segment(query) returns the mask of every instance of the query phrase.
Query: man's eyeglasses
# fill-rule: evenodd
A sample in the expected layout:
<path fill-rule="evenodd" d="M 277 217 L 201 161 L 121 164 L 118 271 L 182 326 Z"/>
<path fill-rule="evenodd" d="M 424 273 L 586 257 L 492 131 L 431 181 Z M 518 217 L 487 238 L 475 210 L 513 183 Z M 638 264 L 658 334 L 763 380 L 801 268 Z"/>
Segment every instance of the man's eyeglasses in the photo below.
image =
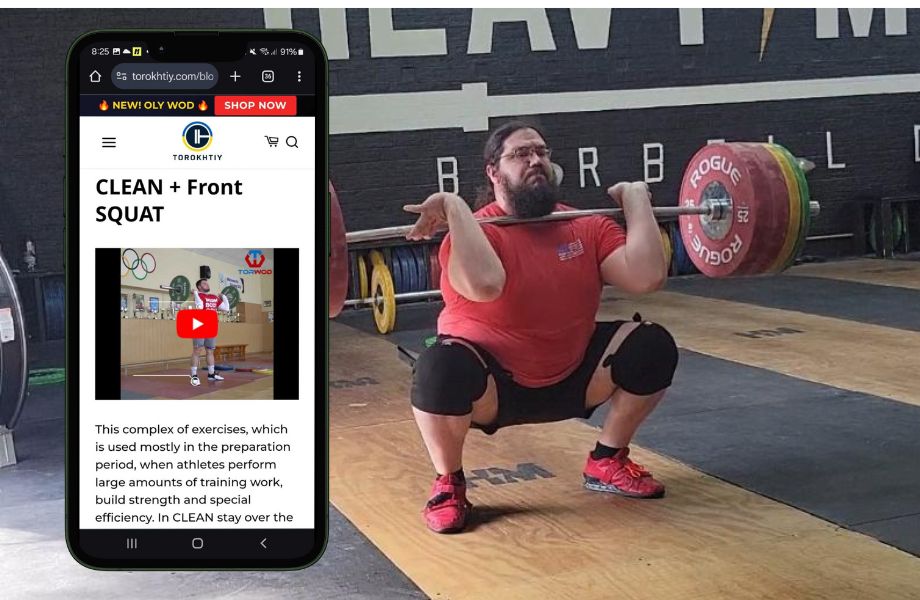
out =
<path fill-rule="evenodd" d="M 539 159 L 549 159 L 553 150 L 547 147 L 519 147 L 507 154 L 499 156 L 502 158 L 507 158 L 524 161 L 529 160 L 532 155 L 536 155 Z"/>

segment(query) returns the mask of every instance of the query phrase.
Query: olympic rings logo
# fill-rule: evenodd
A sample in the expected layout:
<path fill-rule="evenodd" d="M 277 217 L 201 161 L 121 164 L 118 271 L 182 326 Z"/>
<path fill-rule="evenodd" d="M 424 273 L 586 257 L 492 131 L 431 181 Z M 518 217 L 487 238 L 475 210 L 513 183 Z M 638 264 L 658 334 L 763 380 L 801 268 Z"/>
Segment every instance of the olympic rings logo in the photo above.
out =
<path fill-rule="evenodd" d="M 129 270 L 137 280 L 143 280 L 156 269 L 156 259 L 151 253 L 147 252 L 140 256 L 134 249 L 127 248 L 122 252 L 123 278 Z"/>

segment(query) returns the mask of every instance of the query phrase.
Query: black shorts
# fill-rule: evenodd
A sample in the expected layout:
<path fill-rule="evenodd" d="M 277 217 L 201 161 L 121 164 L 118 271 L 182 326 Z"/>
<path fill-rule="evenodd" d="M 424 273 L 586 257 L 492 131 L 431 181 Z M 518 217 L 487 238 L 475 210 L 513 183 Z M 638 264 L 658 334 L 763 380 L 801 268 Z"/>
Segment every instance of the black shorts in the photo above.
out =
<path fill-rule="evenodd" d="M 475 343 L 464 340 L 476 349 L 485 362 L 496 383 L 498 404 L 497 419 L 491 424 L 479 424 L 474 422 L 471 426 L 491 435 L 501 427 L 523 424 L 555 422 L 575 418 L 589 418 L 596 408 L 586 409 L 586 396 L 587 388 L 594 373 L 604 356 L 604 352 L 618 329 L 625 321 L 619 320 L 611 322 L 598 322 L 590 339 L 582 362 L 570 375 L 560 382 L 541 388 L 525 387 L 514 381 L 511 374 L 490 354 Z M 463 339 L 456 336 L 439 335 L 439 341 L 449 339 Z"/>

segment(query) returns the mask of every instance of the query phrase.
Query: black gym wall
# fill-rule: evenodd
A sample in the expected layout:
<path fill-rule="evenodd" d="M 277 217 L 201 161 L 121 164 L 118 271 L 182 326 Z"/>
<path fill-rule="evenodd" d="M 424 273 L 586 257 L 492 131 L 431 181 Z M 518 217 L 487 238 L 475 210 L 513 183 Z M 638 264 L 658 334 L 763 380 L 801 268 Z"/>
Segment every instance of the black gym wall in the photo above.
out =
<path fill-rule="evenodd" d="M 681 172 L 693 152 L 712 138 L 765 140 L 768 135 L 818 166 L 809 179 L 814 198 L 822 202 L 822 213 L 811 234 L 858 232 L 858 239 L 808 244 L 806 251 L 813 254 L 851 254 L 861 251 L 859 198 L 920 193 L 915 124 L 920 124 L 915 91 L 846 97 L 850 83 L 876 90 L 920 89 L 916 81 L 879 77 L 915 73 L 920 56 L 919 10 L 840 10 L 829 19 L 812 9 L 743 10 L 711 9 L 681 14 L 675 9 L 572 13 L 565 8 L 531 11 L 532 37 L 525 21 L 488 23 L 488 13 L 473 14 L 470 9 L 440 10 L 394 9 L 391 31 L 387 10 L 375 13 L 372 24 L 368 9 L 323 9 L 322 28 L 319 9 L 294 9 L 293 26 L 319 36 L 330 49 L 331 118 L 330 173 L 339 192 L 349 230 L 407 223 L 399 207 L 439 189 L 438 157 L 448 175 L 456 165 L 460 193 L 470 199 L 480 181 L 480 155 L 487 128 L 519 110 L 530 114 L 550 105 L 572 111 L 572 103 L 545 95 L 560 92 L 617 91 L 728 84 L 860 77 L 835 84 L 835 97 L 706 105 L 726 91 L 690 90 L 691 105 L 674 91 L 639 94 L 642 107 L 657 93 L 669 107 L 622 110 L 592 111 L 533 115 L 544 128 L 565 175 L 563 190 L 570 204 L 599 207 L 607 201 L 587 170 L 583 189 L 579 178 L 579 149 L 596 148 L 596 170 L 601 186 L 644 177 L 643 144 L 653 161 L 664 148 L 664 169 L 649 165 L 649 177 L 664 176 L 651 186 L 657 204 L 676 204 Z M 0 246 L 13 267 L 21 268 L 25 238 L 36 242 L 39 269 L 62 269 L 64 59 L 70 43 L 83 32 L 101 28 L 264 27 L 262 9 L 57 10 L 0 10 L 0 44 L 5 84 L 0 91 L 0 147 L 4 168 L 0 172 Z M 405 118 L 390 118 L 364 95 L 461 90 L 463 84 L 474 84 L 455 105 L 434 109 L 448 124 L 410 131 Z M 812 84 L 766 84 L 766 96 L 788 98 Z M 422 120 L 434 118 L 406 97 L 394 100 Z M 383 130 L 375 133 L 336 133 L 365 121 Z M 353 96 L 354 114 L 343 114 L 340 96 Z M 584 162 L 594 162 L 591 150 L 581 151 Z M 426 33 L 399 35 L 403 30 L 435 30 Z M 523 96 L 503 106 L 501 96 Z"/>
<path fill-rule="evenodd" d="M 315 10 L 294 10 L 294 26 L 325 36 L 330 55 L 332 96 L 462 90 L 463 84 L 485 84 L 486 90 L 467 91 L 466 111 L 442 105 L 452 128 L 338 134 L 358 119 L 331 108 L 330 174 L 339 193 L 348 229 L 364 229 L 407 222 L 399 208 L 439 189 L 438 158 L 448 173 L 456 166 L 461 195 L 471 200 L 481 179 L 481 149 L 490 127 L 519 111 L 531 116 L 546 130 L 555 160 L 564 170 L 563 192 L 568 202 L 582 208 L 606 205 L 603 189 L 617 181 L 664 177 L 651 186 L 657 204 L 676 204 L 682 172 L 693 153 L 711 139 L 775 141 L 818 165 L 809 178 L 813 197 L 823 205 L 810 235 L 856 233 L 855 238 L 809 243 L 805 253 L 827 255 L 863 252 L 862 199 L 911 194 L 920 199 L 917 92 L 878 94 L 882 91 L 920 90 L 920 77 L 905 83 L 889 76 L 917 73 L 920 50 L 919 11 L 779 9 L 635 10 L 619 9 L 590 12 L 550 9 L 531 11 L 532 34 L 524 21 L 487 24 L 487 18 L 467 10 L 392 10 L 392 30 L 430 30 L 413 35 L 429 37 L 394 43 L 385 16 L 351 8 L 342 15 L 327 9 L 322 29 Z M 576 111 L 573 100 L 549 96 L 556 92 L 613 91 L 604 97 L 615 104 L 637 90 L 639 105 L 663 103 L 671 106 L 644 109 Z M 696 87 L 743 83 L 741 93 L 752 93 L 757 82 L 766 84 L 756 92 L 773 99 L 814 93 L 814 80 L 832 80 L 829 98 L 717 103 L 737 91 Z M 597 162 L 598 188 L 589 170 L 582 185 L 579 169 L 580 147 L 585 163 Z M 664 172 L 653 164 L 645 172 L 644 151 L 654 161 L 664 149 Z M 437 52 L 447 53 L 428 56 L 380 56 L 386 54 Z M 400 128 L 370 115 L 360 121 L 382 123 L 381 128 Z M 517 96 L 506 104 L 484 104 L 488 99 Z M 851 96 L 856 86 L 865 86 L 873 95 Z M 684 88 L 643 94 L 641 89 Z M 373 106 L 351 97 L 349 106 Z M 601 102 L 588 98 L 585 103 L 594 110 Z M 431 117 L 416 107 L 418 120 Z M 492 47 L 484 51 L 483 30 Z M 453 190 L 453 180 L 445 178 L 445 189 Z"/>

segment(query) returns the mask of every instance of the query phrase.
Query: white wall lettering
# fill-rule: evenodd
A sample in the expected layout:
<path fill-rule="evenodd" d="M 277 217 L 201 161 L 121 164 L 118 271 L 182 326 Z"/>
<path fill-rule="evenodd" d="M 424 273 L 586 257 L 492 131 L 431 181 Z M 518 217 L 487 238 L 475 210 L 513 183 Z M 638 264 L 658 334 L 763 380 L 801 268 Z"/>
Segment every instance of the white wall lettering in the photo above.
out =
<path fill-rule="evenodd" d="M 579 147 L 579 166 L 580 188 L 586 188 L 585 172 L 590 171 L 593 178 L 595 187 L 600 187 L 600 180 L 597 174 L 596 168 L 598 164 L 598 155 L 596 147 Z M 590 162 L 586 159 L 590 156 Z"/>
<path fill-rule="evenodd" d="M 660 143 L 643 143 L 644 182 L 648 183 L 654 183 L 663 181 L 664 177 L 664 146 Z M 657 170 L 657 175 L 652 176 L 650 173 L 650 167 L 655 167 Z M 650 154 L 650 150 L 657 150 L 657 155 L 653 157 Z"/>
<path fill-rule="evenodd" d="M 475 54 L 491 53 L 492 49 L 493 27 L 495 23 L 526 21 L 532 51 L 554 51 L 556 47 L 545 10 L 537 8 L 503 9 L 481 8 L 473 8 L 470 26 L 470 31 L 468 43 L 468 54 Z"/>
<path fill-rule="evenodd" d="M 446 33 L 444 29 L 428 29 L 394 30 L 392 8 L 372 8 L 367 10 L 369 14 L 370 48 L 372 57 L 419 56 L 447 55 Z"/>
<path fill-rule="evenodd" d="M 827 161 L 827 165 L 828 169 L 842 169 L 846 168 L 846 163 L 835 163 L 834 160 L 832 146 L 832 134 L 830 131 L 826 131 L 826 139 Z"/>
<path fill-rule="evenodd" d="M 456 157 L 437 157 L 438 180 L 439 192 L 459 193 L 459 188 L 458 165 Z M 452 189 L 447 190 L 444 183 L 448 181 L 452 183 Z M 449 164 L 450 170 L 444 170 Z"/>
<path fill-rule="evenodd" d="M 839 38 L 839 8 L 816 8 L 816 35 L 817 39 Z M 869 37 L 870 29 L 874 8 L 848 8 L 847 11 L 854 37 Z M 906 8 L 885 8 L 885 35 L 892 36 L 907 35 L 907 17 Z"/>

